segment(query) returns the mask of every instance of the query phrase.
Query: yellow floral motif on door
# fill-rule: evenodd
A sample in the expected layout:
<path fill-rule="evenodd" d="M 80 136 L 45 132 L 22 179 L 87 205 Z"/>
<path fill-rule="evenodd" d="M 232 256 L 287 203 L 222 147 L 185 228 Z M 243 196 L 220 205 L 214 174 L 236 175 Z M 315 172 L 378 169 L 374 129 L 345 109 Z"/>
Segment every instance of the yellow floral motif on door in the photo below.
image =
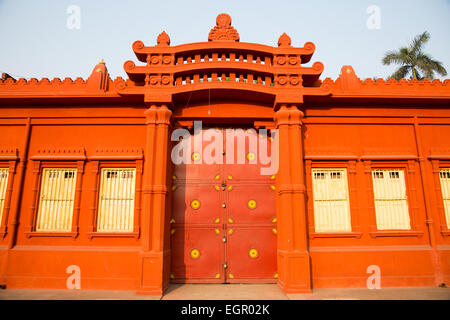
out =
<path fill-rule="evenodd" d="M 199 250 L 197 249 L 192 249 L 190 254 L 193 259 L 195 259 L 199 258 L 200 254 Z"/>
<path fill-rule="evenodd" d="M 251 249 L 250 249 L 248 254 L 250 258 L 255 259 L 253 258 L 257 258 L 259 253 L 257 252 L 259 251 L 253 248 Z"/>
<path fill-rule="evenodd" d="M 192 200 L 191 203 L 191 207 L 195 210 L 199 209 L 200 205 L 200 201 L 196 199 L 194 200 Z"/>

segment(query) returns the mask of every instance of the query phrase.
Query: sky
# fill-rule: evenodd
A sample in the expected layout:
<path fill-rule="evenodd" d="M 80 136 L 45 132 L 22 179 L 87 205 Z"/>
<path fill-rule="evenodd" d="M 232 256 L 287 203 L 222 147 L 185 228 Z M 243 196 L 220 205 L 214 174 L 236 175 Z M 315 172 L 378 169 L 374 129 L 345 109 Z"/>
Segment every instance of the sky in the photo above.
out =
<path fill-rule="evenodd" d="M 293 46 L 300 47 L 311 40 L 316 46 L 316 50 L 309 65 L 318 60 L 326 66 L 321 78 L 338 78 L 342 65 L 352 65 L 359 78 L 385 78 L 395 71 L 395 66 L 382 66 L 381 59 L 386 52 L 405 46 L 417 35 L 425 31 L 430 32 L 431 38 L 424 48 L 425 52 L 441 62 L 450 74 L 450 0 L 344 0 L 336 1 L 328 0 L 314 1 L 292 0 L 260 1 L 242 0 L 197 0 L 185 1 L 171 0 L 159 1 L 129 0 L 125 1 L 99 0 L 0 0 L 0 72 L 6 72 L 16 78 L 54 78 L 77 77 L 88 78 L 95 65 L 103 58 L 112 78 L 119 76 L 127 78 L 122 66 L 126 60 L 132 60 L 140 65 L 131 48 L 132 42 L 142 40 L 146 46 L 155 45 L 158 34 L 164 30 L 170 35 L 172 45 L 207 41 L 209 31 L 215 24 L 216 15 L 223 12 L 230 14 L 233 25 L 239 33 L 241 42 L 260 43 L 275 46 L 280 35 L 285 32 L 291 37 Z"/>

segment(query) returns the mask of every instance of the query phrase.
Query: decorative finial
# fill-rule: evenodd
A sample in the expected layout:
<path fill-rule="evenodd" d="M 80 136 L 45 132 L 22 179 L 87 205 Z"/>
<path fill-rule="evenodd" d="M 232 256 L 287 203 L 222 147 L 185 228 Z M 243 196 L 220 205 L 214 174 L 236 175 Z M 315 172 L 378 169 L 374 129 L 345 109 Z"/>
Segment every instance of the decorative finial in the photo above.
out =
<path fill-rule="evenodd" d="M 236 41 L 236 42 L 240 40 L 239 34 L 231 25 L 231 18 L 227 13 L 222 13 L 217 16 L 216 21 L 216 26 L 213 28 L 211 30 L 208 37 L 208 41 Z"/>
<path fill-rule="evenodd" d="M 291 38 L 285 33 L 284 33 L 279 37 L 278 42 L 278 46 L 281 47 L 290 47 L 291 45 Z"/>
<path fill-rule="evenodd" d="M 219 14 L 216 19 L 216 25 L 221 28 L 225 28 L 229 26 L 231 26 L 231 16 L 225 13 L 221 13 L 223 14 Z"/>
<path fill-rule="evenodd" d="M 158 35 L 157 40 L 157 45 L 160 46 L 170 46 L 170 38 L 168 34 L 164 31 Z"/>
<path fill-rule="evenodd" d="M 99 63 L 100 64 L 105 64 L 105 60 L 104 62 L 103 57 Z"/>

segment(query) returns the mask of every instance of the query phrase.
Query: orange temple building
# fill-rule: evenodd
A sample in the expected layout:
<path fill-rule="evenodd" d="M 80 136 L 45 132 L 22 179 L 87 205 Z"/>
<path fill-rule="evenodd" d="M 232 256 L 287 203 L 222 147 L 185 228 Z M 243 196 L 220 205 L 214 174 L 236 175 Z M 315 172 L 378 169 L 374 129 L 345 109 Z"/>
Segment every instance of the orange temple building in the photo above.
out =
<path fill-rule="evenodd" d="M 304 67 L 312 58 L 316 46 L 309 41 L 302 47 L 292 47 L 288 34 L 281 35 L 276 46 L 242 42 L 228 15 L 220 14 L 206 42 L 170 46 L 170 37 L 164 31 L 159 35 L 155 46 L 146 46 L 140 41 L 133 42 L 132 48 L 140 64 L 128 61 L 123 65 L 129 79 L 111 79 L 103 61 L 96 65 L 88 79 L 3 79 L 0 83 L 0 283 L 8 288 L 91 289 L 135 290 L 144 294 L 162 295 L 171 283 L 277 283 L 287 293 L 310 292 L 316 288 L 367 287 L 373 276 L 379 276 L 380 287 L 437 286 L 450 281 L 450 80 L 360 80 L 351 66 L 343 66 L 338 80 L 318 79 L 325 68 L 319 61 Z M 273 142 L 272 131 L 278 139 L 278 172 L 268 175 L 259 174 L 263 164 L 246 148 L 244 163 L 237 164 L 226 161 L 210 164 L 201 161 L 208 144 L 189 154 L 190 164 L 174 164 L 171 157 L 174 146 L 173 132 L 180 128 L 188 139 L 195 139 L 196 121 L 201 121 L 203 127 L 196 133 L 216 132 L 219 138 L 229 129 L 235 129 L 236 139 L 258 137 L 258 144 Z M 224 142 L 223 152 L 214 154 L 221 160 L 240 151 Z M 267 135 L 257 133 L 267 128 Z"/>

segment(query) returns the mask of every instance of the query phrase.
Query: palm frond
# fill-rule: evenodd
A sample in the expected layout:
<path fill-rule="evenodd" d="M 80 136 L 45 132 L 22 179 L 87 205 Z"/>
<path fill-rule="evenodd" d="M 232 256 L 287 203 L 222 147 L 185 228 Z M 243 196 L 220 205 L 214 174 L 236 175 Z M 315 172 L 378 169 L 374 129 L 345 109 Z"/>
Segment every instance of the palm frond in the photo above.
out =
<path fill-rule="evenodd" d="M 399 80 L 405 77 L 410 71 L 412 74 L 411 78 L 423 79 L 423 76 L 432 80 L 435 72 L 443 76 L 448 74 L 441 61 L 434 60 L 428 55 L 422 52 L 422 46 L 430 39 L 430 35 L 426 30 L 423 33 L 416 36 L 408 47 L 402 47 L 397 51 L 387 51 L 381 62 L 385 65 L 389 65 L 393 63 L 401 65 L 401 67 L 389 77 Z"/>
<path fill-rule="evenodd" d="M 447 72 L 440 61 L 434 60 L 428 55 L 422 53 L 417 56 L 417 67 L 421 69 L 426 75 L 426 77 L 430 79 L 431 81 L 434 77 L 434 71 L 442 76 L 446 76 Z"/>
<path fill-rule="evenodd" d="M 390 51 L 386 52 L 385 56 L 383 57 L 382 62 L 385 65 L 389 65 L 392 63 L 399 64 L 403 64 L 407 63 L 408 58 L 407 55 L 407 48 L 400 48 L 400 50 L 398 51 Z"/>
<path fill-rule="evenodd" d="M 401 67 L 388 78 L 394 78 L 395 80 L 399 80 L 406 77 L 406 76 L 409 72 L 411 68 L 411 66 L 407 65 Z"/>
<path fill-rule="evenodd" d="M 421 34 L 416 36 L 413 40 L 410 46 L 410 49 L 413 54 L 417 54 L 417 53 L 421 52 L 422 46 L 429 40 L 430 36 L 430 34 L 426 31 L 425 31 Z"/>
<path fill-rule="evenodd" d="M 417 68 L 414 67 L 413 70 L 413 75 L 415 75 L 415 78 L 418 80 L 422 80 L 423 78 L 422 76 L 417 69 Z M 414 76 L 410 77 L 413 78 L 414 78 Z"/>

